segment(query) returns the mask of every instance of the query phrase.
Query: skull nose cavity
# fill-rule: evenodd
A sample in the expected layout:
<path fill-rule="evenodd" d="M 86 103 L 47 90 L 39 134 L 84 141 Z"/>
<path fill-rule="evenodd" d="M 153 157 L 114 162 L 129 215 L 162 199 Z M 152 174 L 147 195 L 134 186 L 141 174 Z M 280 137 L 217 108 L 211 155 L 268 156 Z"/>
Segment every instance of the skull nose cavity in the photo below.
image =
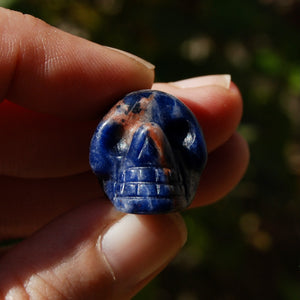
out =
<path fill-rule="evenodd" d="M 165 149 L 168 145 L 167 139 L 165 138 L 164 134 L 159 126 L 155 124 L 151 123 L 147 123 L 138 128 L 132 138 L 131 145 L 128 152 L 127 157 L 132 159 L 136 162 L 138 162 L 143 165 L 147 164 L 156 165 L 160 165 L 164 162 L 165 158 L 164 157 Z"/>

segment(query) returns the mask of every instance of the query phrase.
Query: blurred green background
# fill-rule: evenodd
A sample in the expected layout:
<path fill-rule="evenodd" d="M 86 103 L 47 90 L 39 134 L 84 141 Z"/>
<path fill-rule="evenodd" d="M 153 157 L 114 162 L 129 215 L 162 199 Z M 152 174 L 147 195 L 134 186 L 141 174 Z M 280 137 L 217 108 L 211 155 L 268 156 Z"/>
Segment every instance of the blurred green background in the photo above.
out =
<path fill-rule="evenodd" d="M 245 178 L 232 193 L 219 203 L 183 213 L 189 227 L 189 241 L 176 260 L 134 299 L 174 299 L 178 300 L 211 299 L 229 300 L 240 299 L 275 299 L 300 300 L 300 104 L 300 0 L 292 0 L 115 0 L 1 0 L 0 5 L 34 15 L 53 25 L 96 42 L 129 51 L 148 60 L 156 65 L 156 80 L 169 81 L 207 74 L 229 73 L 242 92 L 244 100 L 244 116 L 239 130 L 249 142 L 251 151 L 251 163 Z"/>

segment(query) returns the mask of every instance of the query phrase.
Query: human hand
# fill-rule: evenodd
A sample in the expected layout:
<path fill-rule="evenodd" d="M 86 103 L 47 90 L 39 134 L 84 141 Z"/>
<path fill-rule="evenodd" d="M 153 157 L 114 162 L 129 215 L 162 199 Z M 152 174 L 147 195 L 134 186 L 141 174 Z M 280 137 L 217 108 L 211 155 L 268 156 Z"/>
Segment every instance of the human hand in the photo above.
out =
<path fill-rule="evenodd" d="M 4 252 L 0 260 L 0 298 L 15 299 L 128 299 L 135 294 L 168 264 L 186 241 L 186 231 L 184 223 L 179 214 L 145 216 L 125 215 L 115 210 L 102 192 L 96 178 L 90 171 L 88 163 L 89 142 L 99 118 L 115 102 L 131 91 L 152 87 L 171 93 L 179 98 L 192 109 L 203 129 L 209 153 L 208 163 L 201 180 L 197 194 L 192 206 L 196 207 L 216 201 L 229 192 L 239 181 L 247 166 L 248 152 L 246 144 L 240 136 L 234 133 L 241 117 L 242 105 L 240 94 L 234 84 L 225 89 L 224 77 L 199 78 L 192 81 L 172 84 L 160 83 L 153 84 L 154 71 L 152 66 L 118 51 L 103 47 L 63 32 L 29 16 L 0 8 L 0 100 L 8 99 L 0 103 L 0 178 L 0 240 L 25 238 L 20 244 Z M 183 84 L 193 86 L 184 88 Z"/>

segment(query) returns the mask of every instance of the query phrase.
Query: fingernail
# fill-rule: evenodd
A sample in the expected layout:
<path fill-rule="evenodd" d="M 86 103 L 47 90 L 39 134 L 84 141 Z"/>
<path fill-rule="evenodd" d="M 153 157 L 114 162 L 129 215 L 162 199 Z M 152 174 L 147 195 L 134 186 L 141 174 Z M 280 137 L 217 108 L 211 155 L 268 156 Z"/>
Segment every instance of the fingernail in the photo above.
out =
<path fill-rule="evenodd" d="M 102 238 L 101 243 L 102 252 L 110 270 L 115 280 L 120 284 L 128 286 L 133 286 L 150 276 L 171 260 L 186 241 L 186 228 L 181 216 L 175 214 L 151 216 L 143 216 L 128 214 L 121 219 L 109 228 Z"/>
<path fill-rule="evenodd" d="M 149 62 L 135 55 L 125 51 L 119 49 L 106 46 L 105 46 L 106 48 L 122 54 L 145 66 L 147 68 L 151 70 L 154 70 L 155 68 L 155 66 Z"/>
<path fill-rule="evenodd" d="M 231 75 L 225 74 L 221 74 L 223 75 L 213 75 L 196 77 L 178 81 L 170 83 L 173 85 L 180 88 L 195 88 L 205 86 L 216 85 L 224 88 L 229 89 L 231 81 Z"/>

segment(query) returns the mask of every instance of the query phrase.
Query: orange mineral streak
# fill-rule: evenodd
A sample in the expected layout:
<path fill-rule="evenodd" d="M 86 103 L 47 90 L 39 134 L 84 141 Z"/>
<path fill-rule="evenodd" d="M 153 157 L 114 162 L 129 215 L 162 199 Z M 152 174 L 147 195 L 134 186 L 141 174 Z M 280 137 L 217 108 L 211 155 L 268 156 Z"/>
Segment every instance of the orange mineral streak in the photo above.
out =
<path fill-rule="evenodd" d="M 148 128 L 148 132 L 150 137 L 153 141 L 159 153 L 159 157 L 161 158 L 161 164 L 163 164 L 165 163 L 164 150 L 163 152 L 164 146 L 164 135 L 161 129 L 156 125 L 150 124 L 152 123 L 149 123 L 145 124 Z"/>
<path fill-rule="evenodd" d="M 133 106 L 130 111 L 128 111 L 129 107 L 128 105 L 124 104 L 123 100 L 119 101 L 104 118 L 103 120 L 112 120 L 117 123 L 121 124 L 124 130 L 124 135 L 123 139 L 128 145 L 131 143 L 133 135 L 138 129 L 139 127 L 143 126 L 147 126 L 149 136 L 153 141 L 159 153 L 161 159 L 161 163 L 164 164 L 165 160 L 163 151 L 164 145 L 164 135 L 161 129 L 156 125 L 150 122 L 149 121 L 151 110 L 151 102 L 154 98 L 154 95 L 150 95 L 148 98 L 144 97 Z M 138 112 L 133 110 L 139 105 Z"/>
<path fill-rule="evenodd" d="M 148 120 L 147 112 L 151 111 L 150 102 L 155 98 L 152 94 L 149 98 L 143 98 L 135 105 L 132 108 L 130 111 L 128 111 L 129 107 L 128 105 L 124 104 L 123 100 L 119 101 L 104 118 L 103 120 L 112 120 L 122 125 L 124 129 L 124 135 L 127 140 L 130 144 L 133 133 L 142 125 Z M 140 106 L 139 108 L 140 112 L 133 112 L 136 105 Z"/>
<path fill-rule="evenodd" d="M 153 99 L 154 99 L 154 95 L 150 95 L 150 97 L 148 98 L 144 97 L 132 107 L 131 111 L 128 112 L 129 106 L 126 104 L 124 104 L 124 100 L 122 100 L 115 104 L 115 106 L 104 116 L 103 120 L 113 119 L 115 121 L 125 126 L 126 124 L 131 125 L 127 123 L 132 123 L 135 121 L 141 119 L 139 120 L 145 119 L 145 115 L 151 106 L 150 104 Z M 133 112 L 134 108 L 138 105 L 140 106 L 140 111 L 139 113 L 135 112 Z"/>

